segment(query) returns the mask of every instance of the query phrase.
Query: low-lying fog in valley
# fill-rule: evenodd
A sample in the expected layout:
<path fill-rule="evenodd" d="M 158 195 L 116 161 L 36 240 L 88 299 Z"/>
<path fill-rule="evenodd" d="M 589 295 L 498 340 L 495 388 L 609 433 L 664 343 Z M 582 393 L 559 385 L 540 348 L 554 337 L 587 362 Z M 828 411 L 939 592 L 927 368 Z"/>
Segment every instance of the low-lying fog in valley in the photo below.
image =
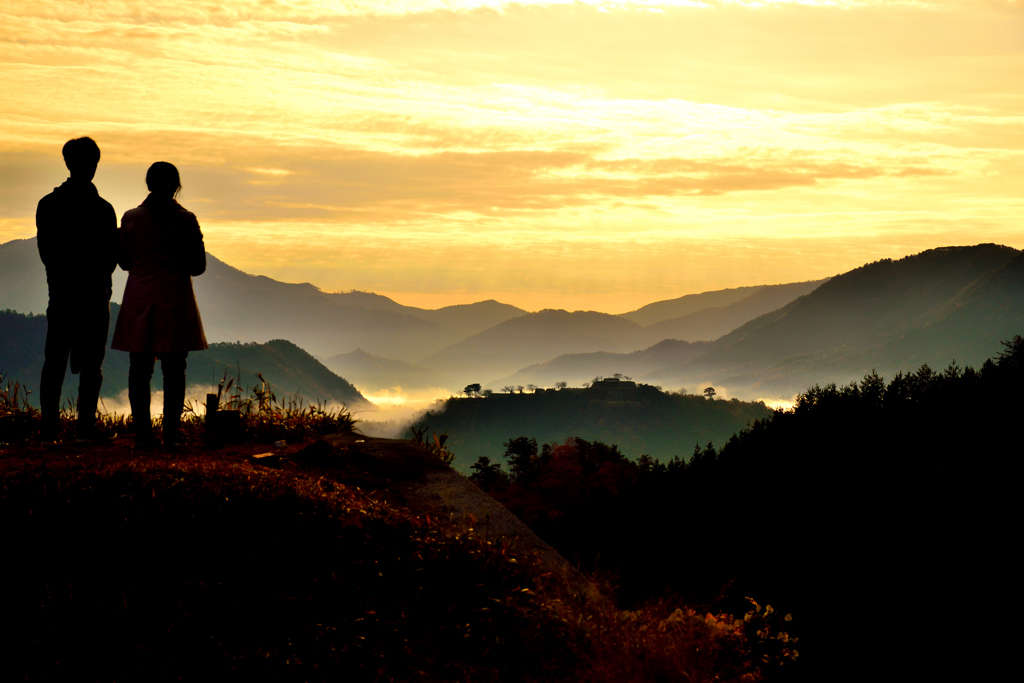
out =
<path fill-rule="evenodd" d="M 456 393 L 446 389 L 438 388 L 415 390 L 403 390 L 400 386 L 392 389 L 373 392 L 360 390 L 364 397 L 373 403 L 377 408 L 353 412 L 358 421 L 357 427 L 361 432 L 369 436 L 388 438 L 400 438 L 408 427 L 428 409 L 442 405 L 443 401 Z"/>

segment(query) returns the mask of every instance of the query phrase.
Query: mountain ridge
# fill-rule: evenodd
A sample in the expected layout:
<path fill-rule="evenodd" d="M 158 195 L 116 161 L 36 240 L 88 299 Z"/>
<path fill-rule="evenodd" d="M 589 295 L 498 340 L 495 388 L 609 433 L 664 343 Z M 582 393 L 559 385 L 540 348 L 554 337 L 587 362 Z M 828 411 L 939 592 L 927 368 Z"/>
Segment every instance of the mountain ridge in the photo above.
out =
<path fill-rule="evenodd" d="M 375 407 L 350 382 L 331 371 L 307 352 L 289 341 L 277 339 L 262 343 L 213 343 L 207 350 L 190 352 L 187 359 L 188 367 L 186 374 L 190 393 L 202 392 L 216 386 L 226 375 L 246 389 L 261 384 L 257 374 L 262 374 L 278 397 L 299 394 L 308 402 L 344 403 L 351 409 L 369 409 Z M 4 382 L 17 381 L 30 390 L 29 398 L 35 404 L 38 399 L 38 384 L 44 358 L 46 318 L 39 315 L 31 316 L 0 310 L 0 370 L 4 375 Z M 107 399 L 116 398 L 127 389 L 129 362 L 128 353 L 108 349 L 115 329 L 112 324 L 108 332 L 107 349 L 103 365 L 104 378 L 101 396 Z M 67 372 L 61 394 L 67 399 L 77 395 L 77 377 Z M 154 390 L 161 390 L 158 372 L 155 376 Z M 112 303 L 112 317 L 116 317 L 119 307 Z"/>
<path fill-rule="evenodd" d="M 716 341 L 713 350 L 697 358 L 644 376 L 645 380 L 666 382 L 707 381 L 735 387 L 768 387 L 797 391 L 808 382 L 848 381 L 872 370 L 894 372 L 914 361 L 906 344 L 901 347 L 896 341 L 942 317 L 959 295 L 977 281 L 1003 268 L 1020 255 L 1017 250 L 991 243 L 966 247 L 947 247 L 925 251 L 896 260 L 882 259 L 834 277 L 814 291 L 777 310 L 750 321 Z M 945 352 L 983 356 L 984 352 L 947 345 Z M 995 329 L 978 330 L 989 342 L 986 349 L 999 343 Z M 1007 329 L 1024 324 L 1019 312 L 1007 321 Z M 944 364 L 954 359 L 932 354 L 933 361 Z M 889 345 L 903 352 L 887 353 L 879 350 Z"/>

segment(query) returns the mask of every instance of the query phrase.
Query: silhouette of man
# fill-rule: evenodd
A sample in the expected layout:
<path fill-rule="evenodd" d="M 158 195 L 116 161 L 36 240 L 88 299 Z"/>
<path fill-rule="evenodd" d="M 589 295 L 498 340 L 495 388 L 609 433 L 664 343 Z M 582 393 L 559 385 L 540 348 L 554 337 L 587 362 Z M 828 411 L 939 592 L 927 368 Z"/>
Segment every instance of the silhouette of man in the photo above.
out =
<path fill-rule="evenodd" d="M 36 216 L 38 249 L 46 271 L 49 293 L 45 355 L 40 385 L 40 397 L 44 439 L 54 439 L 58 437 L 61 390 L 69 357 L 72 373 L 80 374 L 77 435 L 80 439 L 103 440 L 108 437 L 95 424 L 109 322 L 112 274 L 116 264 L 117 219 L 113 207 L 100 197 L 92 181 L 100 158 L 100 150 L 92 139 L 84 137 L 68 141 L 61 150 L 71 178 L 39 201 Z"/>

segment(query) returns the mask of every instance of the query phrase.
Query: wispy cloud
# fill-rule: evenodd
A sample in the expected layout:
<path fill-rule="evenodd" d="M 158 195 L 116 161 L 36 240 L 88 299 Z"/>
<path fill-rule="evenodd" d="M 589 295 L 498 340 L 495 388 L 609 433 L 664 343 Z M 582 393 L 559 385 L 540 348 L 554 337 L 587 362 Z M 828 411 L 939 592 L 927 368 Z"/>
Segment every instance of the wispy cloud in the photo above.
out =
<path fill-rule="evenodd" d="M 545 249 L 595 280 L 565 286 L 585 296 L 612 283 L 578 259 L 638 243 L 630 264 L 651 277 L 620 277 L 634 289 L 687 286 L 678 269 L 636 266 L 654 244 L 694 245 L 691 252 L 719 264 L 716 272 L 768 274 L 773 271 L 728 266 L 707 244 L 760 244 L 794 280 L 812 276 L 810 264 L 798 273 L 769 243 L 795 229 L 818 259 L 845 259 L 840 237 L 875 240 L 881 249 L 924 244 L 928 232 L 973 243 L 1013 234 L 1024 171 L 1024 16 L 1013 2 L 484 2 L 256 1 L 217 6 L 185 0 L 138 3 L 0 2 L 0 73 L 6 88 L 0 106 L 0 240 L 26 235 L 37 198 L 64 179 L 58 148 L 69 137 L 88 134 L 100 141 L 104 156 L 96 183 L 121 211 L 144 197 L 141 174 L 155 159 L 171 160 L 184 170 L 185 198 L 229 261 L 278 268 L 260 245 L 276 241 L 326 284 L 413 292 L 409 272 L 454 292 L 473 288 L 439 275 L 452 260 L 478 264 L 510 250 Z M 436 261 L 413 267 L 407 259 L 389 271 L 377 246 L 358 273 L 329 265 L 294 238 L 311 232 L 338 246 L 353 237 L 400 251 L 403 238 Z M 535 286 L 541 276 L 531 268 L 498 268 L 511 288 Z M 960 232 L 934 228 L 936 215 L 961 226 Z M 261 238 L 245 242 L 231 237 L 242 227 Z M 489 278 L 460 265 L 464 277 Z M 451 249 L 434 251 L 430 241 L 444 241 Z"/>

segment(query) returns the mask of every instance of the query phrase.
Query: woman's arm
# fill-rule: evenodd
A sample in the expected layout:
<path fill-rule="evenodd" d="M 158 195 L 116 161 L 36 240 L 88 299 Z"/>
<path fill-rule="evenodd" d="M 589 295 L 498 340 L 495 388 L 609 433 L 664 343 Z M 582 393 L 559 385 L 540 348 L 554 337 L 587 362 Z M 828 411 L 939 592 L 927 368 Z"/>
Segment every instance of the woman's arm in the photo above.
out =
<path fill-rule="evenodd" d="M 191 276 L 197 276 L 203 274 L 206 269 L 206 256 L 204 240 L 199 224 L 194 214 L 188 213 L 189 221 L 187 230 L 188 240 L 187 247 L 185 251 L 185 268 Z"/>
<path fill-rule="evenodd" d="M 125 271 L 130 271 L 132 266 L 131 259 L 132 236 L 130 223 L 126 220 L 128 215 L 127 212 L 122 218 L 121 227 L 117 229 L 116 242 L 116 256 L 117 264 Z"/>

